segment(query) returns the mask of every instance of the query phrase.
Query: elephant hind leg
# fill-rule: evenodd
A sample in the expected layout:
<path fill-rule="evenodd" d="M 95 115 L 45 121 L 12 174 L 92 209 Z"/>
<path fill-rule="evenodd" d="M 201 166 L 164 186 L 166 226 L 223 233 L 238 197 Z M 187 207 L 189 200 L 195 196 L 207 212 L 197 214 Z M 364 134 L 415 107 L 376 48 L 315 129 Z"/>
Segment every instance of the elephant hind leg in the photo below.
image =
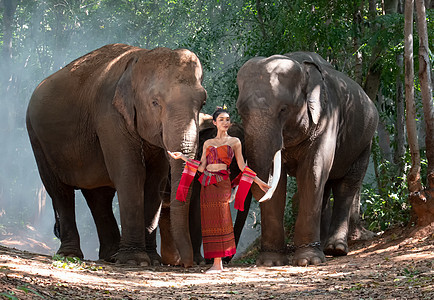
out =
<path fill-rule="evenodd" d="M 328 255 L 339 256 L 346 255 L 348 252 L 348 244 L 347 242 L 349 230 L 349 224 L 351 212 L 354 205 L 358 205 L 360 189 L 369 163 L 370 146 L 368 146 L 350 168 L 346 175 L 341 179 L 333 181 L 332 188 L 334 199 L 332 215 L 328 238 L 324 248 L 324 253 Z"/>
<path fill-rule="evenodd" d="M 320 240 L 322 245 L 324 246 L 329 234 L 330 224 L 331 224 L 332 212 L 332 204 L 330 200 L 331 190 L 331 184 L 328 180 L 324 188 L 323 201 L 322 203 L 321 218 Z"/>
<path fill-rule="evenodd" d="M 56 218 L 55 230 L 59 234 L 61 245 L 57 252 L 58 255 L 73 257 L 77 257 L 83 260 L 84 256 L 80 247 L 80 239 L 76 224 L 75 211 L 75 194 L 73 188 L 64 184 L 57 183 L 55 187 L 48 186 L 44 184 L 48 193 L 52 199 L 53 206 Z"/>
<path fill-rule="evenodd" d="M 27 120 L 27 126 L 30 139 L 40 175 L 42 181 L 52 201 L 56 221 L 54 228 L 54 234 L 61 240 L 61 245 L 57 252 L 59 255 L 83 258 L 83 254 L 80 248 L 80 241 L 75 218 L 75 198 L 74 187 L 64 184 L 60 179 L 53 171 L 45 155 L 42 147 L 32 127 L 31 123 Z"/>
<path fill-rule="evenodd" d="M 100 187 L 92 190 L 82 189 L 82 192 L 91 211 L 97 230 L 100 245 L 99 254 L 99 258 L 107 261 L 111 260 L 113 255 L 119 250 L 120 235 L 119 228 L 113 213 L 112 207 L 112 203 L 115 193 L 115 189 L 108 187 Z"/>

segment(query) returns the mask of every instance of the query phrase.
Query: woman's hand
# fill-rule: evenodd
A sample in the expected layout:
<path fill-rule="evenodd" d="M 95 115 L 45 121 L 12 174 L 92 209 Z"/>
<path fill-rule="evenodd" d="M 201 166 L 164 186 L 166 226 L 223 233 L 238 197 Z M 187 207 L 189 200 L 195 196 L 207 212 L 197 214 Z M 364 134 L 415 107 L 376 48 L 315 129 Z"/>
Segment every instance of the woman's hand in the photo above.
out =
<path fill-rule="evenodd" d="M 179 152 L 175 152 L 167 151 L 170 156 L 175 159 L 184 159 L 182 160 L 186 161 L 188 160 L 186 156 L 183 153 Z"/>
<path fill-rule="evenodd" d="M 263 181 L 257 177 L 255 179 L 255 183 L 257 183 L 260 188 L 266 193 L 271 187 L 272 186 L 270 186 Z"/>

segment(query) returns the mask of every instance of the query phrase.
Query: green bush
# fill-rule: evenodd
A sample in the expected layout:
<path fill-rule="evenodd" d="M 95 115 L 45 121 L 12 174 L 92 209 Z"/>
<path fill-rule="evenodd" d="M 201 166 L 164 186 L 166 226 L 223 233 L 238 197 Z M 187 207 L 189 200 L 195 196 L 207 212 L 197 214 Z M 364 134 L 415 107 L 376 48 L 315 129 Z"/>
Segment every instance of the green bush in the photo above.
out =
<path fill-rule="evenodd" d="M 411 158 L 408 150 L 402 160 L 404 163 L 404 173 L 397 177 L 397 166 L 388 161 L 384 161 L 378 164 L 377 182 L 368 183 L 363 185 L 361 200 L 361 216 L 370 231 L 383 231 L 394 226 L 403 226 L 408 224 L 410 220 L 411 205 L 408 201 L 409 191 L 408 193 L 407 177 L 411 164 Z M 424 183 L 426 179 L 426 173 L 427 161 L 424 153 L 422 153 L 421 164 L 421 179 Z"/>

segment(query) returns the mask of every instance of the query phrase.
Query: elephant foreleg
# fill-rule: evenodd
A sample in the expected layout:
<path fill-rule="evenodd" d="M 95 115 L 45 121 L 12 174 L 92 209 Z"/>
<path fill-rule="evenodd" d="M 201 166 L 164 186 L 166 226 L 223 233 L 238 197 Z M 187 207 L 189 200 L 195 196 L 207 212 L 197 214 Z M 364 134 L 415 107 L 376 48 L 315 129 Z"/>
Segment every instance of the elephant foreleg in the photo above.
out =
<path fill-rule="evenodd" d="M 189 224 L 190 236 L 192 244 L 193 250 L 193 259 L 195 264 L 200 265 L 205 264 L 205 260 L 202 255 L 201 252 L 202 239 L 201 224 L 200 201 L 200 194 L 201 186 L 199 182 L 195 179 L 191 189 L 192 189 L 191 194 L 190 206 L 189 211 Z"/>
<path fill-rule="evenodd" d="M 285 252 L 284 229 L 283 223 L 286 197 L 286 174 L 283 167 L 279 183 L 271 199 L 265 202 L 260 203 L 261 215 L 261 227 L 262 231 L 261 242 L 261 252 L 256 262 L 259 265 L 271 266 L 278 265 L 284 265 L 288 264 L 288 259 Z M 260 188 L 254 185 L 253 189 Z M 254 189 L 253 191 L 254 195 L 256 194 Z"/>
<path fill-rule="evenodd" d="M 161 258 L 157 251 L 156 236 L 162 205 L 162 200 L 161 193 L 166 189 L 167 175 L 169 171 L 169 166 L 163 150 L 162 150 L 157 153 L 147 160 L 147 175 L 144 188 L 144 205 L 145 225 L 146 229 L 145 233 L 146 243 L 146 251 L 150 258 L 152 265 L 161 265 Z"/>
<path fill-rule="evenodd" d="M 115 189 L 108 187 L 102 187 L 90 190 L 82 189 L 83 194 L 91 211 L 97 230 L 100 245 L 99 254 L 99 258 L 110 262 L 113 258 L 112 256 L 119 250 L 120 235 L 119 228 L 113 213 L 112 204 L 115 193 Z"/>

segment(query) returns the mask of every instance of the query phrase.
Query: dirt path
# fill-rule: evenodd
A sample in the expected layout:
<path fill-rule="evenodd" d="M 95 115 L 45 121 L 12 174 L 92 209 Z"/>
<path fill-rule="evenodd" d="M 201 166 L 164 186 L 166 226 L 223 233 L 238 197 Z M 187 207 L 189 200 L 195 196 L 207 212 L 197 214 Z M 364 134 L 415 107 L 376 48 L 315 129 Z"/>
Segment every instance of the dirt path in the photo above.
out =
<path fill-rule="evenodd" d="M 109 264 L 101 264 L 87 261 L 79 265 L 54 260 L 50 257 L 4 247 L 0 247 L 0 299 L 110 299 L 313 299 L 434 299 L 434 224 L 431 226 L 413 233 L 399 229 L 387 233 L 372 241 L 350 245 L 351 251 L 347 257 L 329 258 L 325 264 L 312 267 L 256 267 L 252 265 L 243 265 L 229 264 L 227 272 L 211 275 L 203 273 L 207 267 L 196 267 L 188 269 L 166 266 L 145 268 L 141 267 L 128 267 Z"/>

